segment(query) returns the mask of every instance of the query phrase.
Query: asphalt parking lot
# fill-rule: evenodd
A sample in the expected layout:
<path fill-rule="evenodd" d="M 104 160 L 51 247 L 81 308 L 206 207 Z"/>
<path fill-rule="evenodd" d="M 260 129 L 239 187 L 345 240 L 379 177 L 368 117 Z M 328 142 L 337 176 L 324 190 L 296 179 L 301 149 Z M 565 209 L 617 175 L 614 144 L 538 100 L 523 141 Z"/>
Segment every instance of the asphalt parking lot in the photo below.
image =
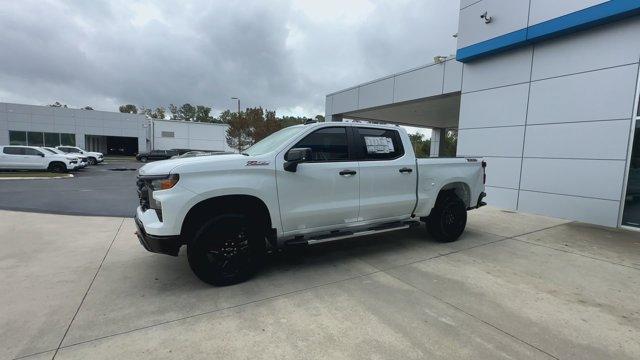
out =
<path fill-rule="evenodd" d="M 131 217 L 135 214 L 135 210 L 138 204 L 135 181 L 136 177 L 136 171 L 142 164 L 135 161 L 112 160 L 108 159 L 101 164 L 72 172 L 74 178 L 62 179 L 10 180 L 0 180 L 0 209 L 22 211 L 29 211 L 60 214 Z"/>
<path fill-rule="evenodd" d="M 259 358 L 394 359 L 640 359 L 640 237 L 638 233 L 592 226 L 539 216 L 509 213 L 487 207 L 470 213 L 468 230 L 458 242 L 439 244 L 424 236 L 424 229 L 413 229 L 312 248 L 300 255 L 274 254 L 263 271 L 250 281 L 230 287 L 211 287 L 197 280 L 190 271 L 183 251 L 178 258 L 147 253 L 136 241 L 132 218 L 87 217 L 0 211 L 2 281 L 0 285 L 0 352 L 2 358 L 57 359 Z"/>

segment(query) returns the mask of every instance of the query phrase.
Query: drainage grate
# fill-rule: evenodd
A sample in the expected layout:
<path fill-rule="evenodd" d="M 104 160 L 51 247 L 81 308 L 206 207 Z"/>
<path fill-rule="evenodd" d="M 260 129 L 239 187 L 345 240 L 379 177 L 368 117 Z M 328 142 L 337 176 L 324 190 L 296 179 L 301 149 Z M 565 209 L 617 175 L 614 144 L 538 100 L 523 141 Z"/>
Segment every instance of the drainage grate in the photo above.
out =
<path fill-rule="evenodd" d="M 106 170 L 113 171 L 137 171 L 137 169 L 135 168 L 110 168 L 112 169 L 108 169 Z"/>

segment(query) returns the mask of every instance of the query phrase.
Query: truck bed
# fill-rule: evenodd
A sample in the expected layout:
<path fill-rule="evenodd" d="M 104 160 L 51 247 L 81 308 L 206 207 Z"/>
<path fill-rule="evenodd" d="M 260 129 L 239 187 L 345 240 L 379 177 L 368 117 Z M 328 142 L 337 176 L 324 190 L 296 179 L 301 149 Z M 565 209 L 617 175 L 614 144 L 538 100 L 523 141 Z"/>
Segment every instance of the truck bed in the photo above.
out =
<path fill-rule="evenodd" d="M 465 203 L 469 209 L 478 206 L 478 200 L 484 188 L 484 181 L 483 160 L 480 158 L 460 157 L 458 158 L 420 158 L 416 159 L 416 163 L 418 171 L 417 196 L 417 206 L 414 212 L 417 217 L 428 216 L 435 203 L 438 194 L 441 190 L 458 185 L 457 187 L 465 189 L 464 193 L 458 194 Z"/>

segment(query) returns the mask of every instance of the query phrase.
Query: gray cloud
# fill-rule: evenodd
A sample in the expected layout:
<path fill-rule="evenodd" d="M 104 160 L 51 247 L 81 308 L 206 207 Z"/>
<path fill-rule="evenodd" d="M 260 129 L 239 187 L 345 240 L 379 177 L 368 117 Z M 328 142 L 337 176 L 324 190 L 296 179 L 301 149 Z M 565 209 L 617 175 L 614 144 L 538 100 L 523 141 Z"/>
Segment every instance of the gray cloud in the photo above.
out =
<path fill-rule="evenodd" d="M 361 82 L 429 62 L 433 56 L 454 53 L 455 42 L 451 35 L 456 32 L 458 2 L 449 0 L 428 0 L 274 1 L 195 1 L 177 4 L 171 1 L 76 1 L 26 1 L 4 2 L 0 17 L 0 101 L 42 104 L 60 101 L 76 107 L 91 105 L 98 109 L 115 111 L 120 103 L 133 103 L 150 107 L 187 102 L 211 105 L 217 112 L 233 106 L 230 96 L 240 96 L 244 106 L 262 106 L 288 114 L 311 115 L 324 112 L 324 94 Z"/>

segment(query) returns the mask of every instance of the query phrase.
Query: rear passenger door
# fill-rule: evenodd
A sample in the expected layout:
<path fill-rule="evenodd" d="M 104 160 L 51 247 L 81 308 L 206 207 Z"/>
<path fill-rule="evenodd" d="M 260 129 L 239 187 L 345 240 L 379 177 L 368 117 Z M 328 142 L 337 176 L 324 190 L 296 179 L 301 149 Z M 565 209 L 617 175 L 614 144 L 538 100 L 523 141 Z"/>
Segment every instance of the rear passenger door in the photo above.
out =
<path fill-rule="evenodd" d="M 416 193 L 417 175 L 415 159 L 411 152 L 405 151 L 405 147 L 411 144 L 402 144 L 402 139 L 398 130 L 385 128 L 378 128 L 354 127 L 355 153 L 359 161 L 360 181 L 360 197 L 359 220 L 365 221 L 405 217 L 411 214 L 416 203 Z"/>

